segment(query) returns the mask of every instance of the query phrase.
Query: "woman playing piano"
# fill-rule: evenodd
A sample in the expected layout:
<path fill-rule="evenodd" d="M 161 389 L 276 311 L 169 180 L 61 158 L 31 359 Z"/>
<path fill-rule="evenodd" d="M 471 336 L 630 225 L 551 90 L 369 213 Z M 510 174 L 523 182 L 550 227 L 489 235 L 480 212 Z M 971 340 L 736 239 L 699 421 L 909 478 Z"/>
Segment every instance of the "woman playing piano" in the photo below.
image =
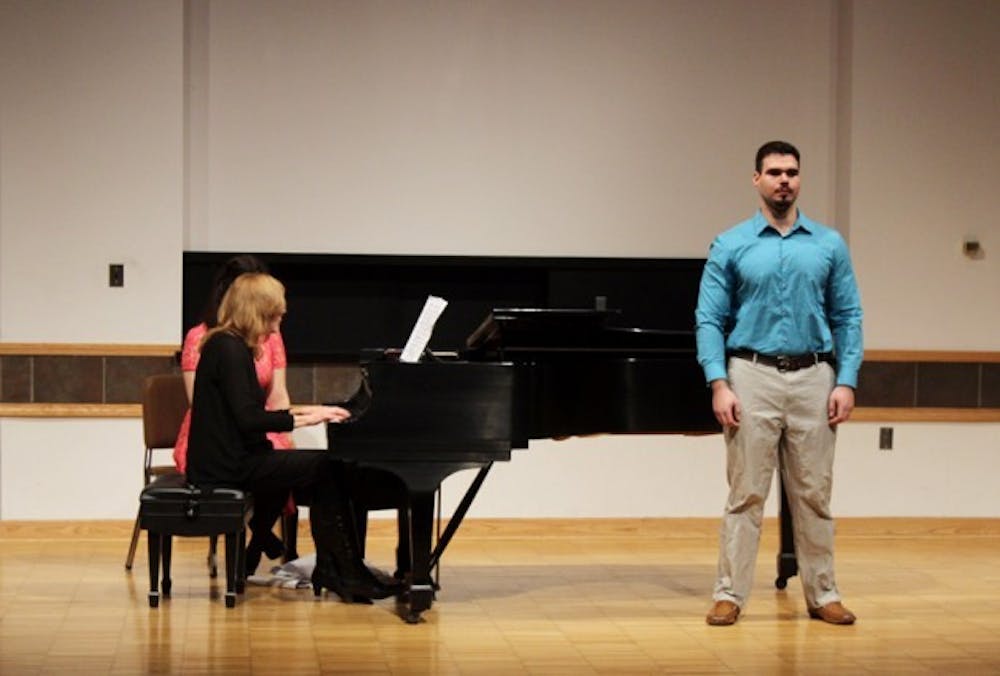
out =
<path fill-rule="evenodd" d="M 223 297 L 234 280 L 242 274 L 250 272 L 268 273 L 266 265 L 255 256 L 243 254 L 229 258 L 216 272 L 203 315 L 203 321 L 189 330 L 185 337 L 180 361 L 189 404 L 193 397 L 194 382 L 203 339 L 206 333 L 218 324 L 218 310 Z M 286 382 L 287 361 L 284 343 L 280 332 L 275 332 L 263 338 L 259 349 L 255 351 L 255 369 L 259 385 L 264 392 L 267 410 L 288 409 L 290 402 Z M 265 526 L 265 514 L 258 508 L 254 515 L 260 517 L 254 522 L 259 524 L 246 548 L 245 567 L 248 576 L 255 572 L 264 553 L 273 560 L 283 555 L 288 561 L 299 557 L 294 546 L 294 538 L 289 540 L 290 551 L 284 551 L 285 544 L 272 533 L 273 524 Z M 187 471 L 187 454 L 190 419 L 190 408 L 182 422 L 175 445 L 173 455 L 178 471 L 185 475 Z M 294 448 L 290 433 L 283 432 L 270 432 L 266 435 L 277 450 Z M 298 513 L 294 501 L 289 499 L 282 510 L 286 515 Z M 272 515 L 275 522 L 282 514 Z"/>
<path fill-rule="evenodd" d="M 326 587 L 348 602 L 388 597 L 400 591 L 393 585 L 379 581 L 364 564 L 358 549 L 355 528 L 336 463 L 323 451 L 290 450 L 276 451 L 266 434 L 326 422 L 341 422 L 350 416 L 345 409 L 333 406 L 304 406 L 269 412 L 254 369 L 254 358 L 263 338 L 278 331 L 285 309 L 284 288 L 278 280 L 264 273 L 246 273 L 235 279 L 223 298 L 218 312 L 219 322 L 203 339 L 194 386 L 186 473 L 190 482 L 201 486 L 234 486 L 250 491 L 262 514 L 276 514 L 292 491 L 298 504 L 311 504 L 310 523 L 317 556 L 312 581 L 316 596 Z M 252 523 L 250 528 L 270 526 Z"/>

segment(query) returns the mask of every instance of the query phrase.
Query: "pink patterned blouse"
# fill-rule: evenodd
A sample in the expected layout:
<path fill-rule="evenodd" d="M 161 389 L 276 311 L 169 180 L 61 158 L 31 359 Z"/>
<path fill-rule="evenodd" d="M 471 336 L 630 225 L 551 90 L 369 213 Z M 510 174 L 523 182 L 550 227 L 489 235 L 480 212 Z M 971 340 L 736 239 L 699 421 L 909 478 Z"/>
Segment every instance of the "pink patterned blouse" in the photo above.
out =
<path fill-rule="evenodd" d="M 264 339 L 260 353 L 255 362 L 258 381 L 265 392 L 269 392 L 272 386 L 274 370 L 287 368 L 287 359 L 284 344 L 280 333 L 275 332 Z M 188 330 L 184 341 L 181 356 L 181 369 L 186 372 L 195 372 L 200 356 L 200 344 L 208 329 L 206 324 L 202 323 Z M 176 466 L 181 473 L 185 472 L 189 430 L 190 426 L 190 410 L 189 408 L 179 431 L 173 454 Z M 293 447 L 290 436 L 286 433 L 272 432 L 267 435 L 276 449 L 288 449 Z"/>

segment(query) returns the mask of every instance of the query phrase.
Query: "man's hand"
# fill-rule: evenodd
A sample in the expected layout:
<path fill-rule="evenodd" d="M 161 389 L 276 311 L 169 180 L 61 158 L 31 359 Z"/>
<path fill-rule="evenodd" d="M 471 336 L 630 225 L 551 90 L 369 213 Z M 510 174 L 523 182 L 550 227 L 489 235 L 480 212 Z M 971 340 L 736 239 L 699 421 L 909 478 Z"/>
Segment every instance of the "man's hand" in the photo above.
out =
<path fill-rule="evenodd" d="M 711 384 L 713 394 L 712 399 L 713 412 L 718 422 L 724 427 L 738 427 L 742 411 L 739 399 L 730 388 L 727 381 L 723 379 L 713 380 Z"/>
<path fill-rule="evenodd" d="M 829 397 L 828 404 L 828 421 L 831 426 L 835 426 L 840 423 L 848 420 L 854 408 L 855 400 L 854 390 L 850 387 L 843 385 L 838 385 L 832 391 Z"/>

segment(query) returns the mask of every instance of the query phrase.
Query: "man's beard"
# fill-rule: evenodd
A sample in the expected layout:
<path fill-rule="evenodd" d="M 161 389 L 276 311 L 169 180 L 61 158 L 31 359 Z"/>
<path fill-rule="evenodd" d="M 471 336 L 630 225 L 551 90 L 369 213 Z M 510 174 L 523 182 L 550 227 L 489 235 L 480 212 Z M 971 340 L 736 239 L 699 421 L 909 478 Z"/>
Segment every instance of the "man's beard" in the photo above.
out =
<path fill-rule="evenodd" d="M 794 206 L 795 199 L 779 200 L 771 198 L 765 198 L 764 201 L 769 210 L 776 216 L 783 216 L 788 213 L 790 209 Z"/>

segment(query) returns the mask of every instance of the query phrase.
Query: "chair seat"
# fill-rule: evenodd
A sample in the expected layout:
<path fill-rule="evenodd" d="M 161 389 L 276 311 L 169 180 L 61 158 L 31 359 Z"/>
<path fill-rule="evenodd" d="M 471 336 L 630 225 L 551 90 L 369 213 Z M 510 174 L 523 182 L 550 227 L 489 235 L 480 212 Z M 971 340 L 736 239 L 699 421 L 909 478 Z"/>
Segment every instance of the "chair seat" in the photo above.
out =
<path fill-rule="evenodd" d="M 153 478 L 171 475 L 179 475 L 181 474 L 174 465 L 156 465 L 150 467 L 148 470 L 149 476 Z"/>

